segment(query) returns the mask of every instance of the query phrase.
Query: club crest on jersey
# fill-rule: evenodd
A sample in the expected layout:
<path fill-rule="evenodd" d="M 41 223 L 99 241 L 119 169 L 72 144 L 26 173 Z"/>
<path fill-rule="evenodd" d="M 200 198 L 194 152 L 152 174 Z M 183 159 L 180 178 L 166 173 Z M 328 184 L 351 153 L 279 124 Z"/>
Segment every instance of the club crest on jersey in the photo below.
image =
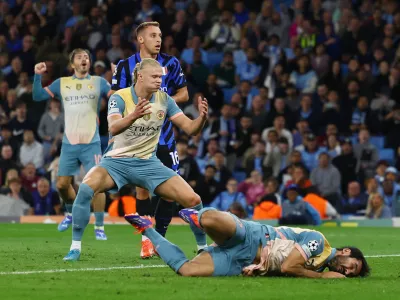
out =
<path fill-rule="evenodd" d="M 94 86 L 90 84 L 88 85 L 88 89 L 93 90 L 94 88 Z"/>
<path fill-rule="evenodd" d="M 78 83 L 77 85 L 76 83 L 76 88 L 78 91 L 81 90 L 82 86 L 82 84 Z"/>
<path fill-rule="evenodd" d="M 147 114 L 143 116 L 143 118 L 145 121 L 149 121 L 150 119 L 151 114 Z"/>
<path fill-rule="evenodd" d="M 167 67 L 162 67 L 162 71 L 163 75 L 167 75 L 168 74 L 168 70 Z"/>
<path fill-rule="evenodd" d="M 159 110 L 156 115 L 159 120 L 162 120 L 164 118 L 165 114 L 166 113 L 162 110 Z"/>

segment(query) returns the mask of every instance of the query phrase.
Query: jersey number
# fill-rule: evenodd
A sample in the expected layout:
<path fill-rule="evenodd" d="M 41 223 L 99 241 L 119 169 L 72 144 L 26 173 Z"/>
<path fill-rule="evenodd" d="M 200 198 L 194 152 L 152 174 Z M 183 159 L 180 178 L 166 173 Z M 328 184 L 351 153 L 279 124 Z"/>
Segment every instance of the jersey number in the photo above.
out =
<path fill-rule="evenodd" d="M 99 164 L 102 157 L 102 155 L 101 154 L 97 155 L 95 153 L 94 157 L 96 166 L 97 165 Z"/>
<path fill-rule="evenodd" d="M 173 151 L 175 152 L 169 152 L 169 156 L 170 155 L 173 162 L 173 165 L 178 165 L 179 163 L 179 159 L 177 151 Z"/>

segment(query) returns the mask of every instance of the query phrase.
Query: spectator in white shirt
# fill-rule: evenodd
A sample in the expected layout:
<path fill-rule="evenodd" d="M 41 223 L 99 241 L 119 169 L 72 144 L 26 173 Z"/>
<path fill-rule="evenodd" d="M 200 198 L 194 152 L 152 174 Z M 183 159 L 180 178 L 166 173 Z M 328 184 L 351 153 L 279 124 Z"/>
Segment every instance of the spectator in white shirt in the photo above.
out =
<path fill-rule="evenodd" d="M 38 170 L 43 167 L 44 162 L 43 147 L 40 143 L 35 140 L 34 135 L 32 130 L 25 130 L 23 136 L 23 143 L 21 147 L 19 156 L 21 164 L 25 167 L 29 163 L 33 163 Z"/>

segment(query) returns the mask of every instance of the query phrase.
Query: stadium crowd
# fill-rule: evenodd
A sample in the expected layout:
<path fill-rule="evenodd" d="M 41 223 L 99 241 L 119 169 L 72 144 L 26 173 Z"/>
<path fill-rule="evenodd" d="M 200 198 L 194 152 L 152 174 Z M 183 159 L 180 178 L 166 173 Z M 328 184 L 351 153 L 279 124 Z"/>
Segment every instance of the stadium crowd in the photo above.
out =
<path fill-rule="evenodd" d="M 163 34 L 162 52 L 179 57 L 188 83 L 190 101 L 182 107 L 187 116 L 198 117 L 197 100 L 200 95 L 208 99 L 211 113 L 207 127 L 197 136 L 190 138 L 179 132 L 175 132 L 181 175 L 201 197 L 204 205 L 231 211 L 240 216 L 258 219 L 281 219 L 282 224 L 319 224 L 322 219 L 356 215 L 376 219 L 400 216 L 400 189 L 398 172 L 400 163 L 400 4 L 394 0 L 324 0 L 248 1 L 210 0 L 90 0 L 84 1 L 62 0 L 0 0 L 0 159 L 1 203 L 13 199 L 22 202 L 30 215 L 61 214 L 62 209 L 54 184 L 64 125 L 63 108 L 58 98 L 45 102 L 33 102 L 32 97 L 32 84 L 35 62 L 46 61 L 47 73 L 42 76 L 44 87 L 60 76 L 69 76 L 68 53 L 77 47 L 89 49 L 92 54 L 92 74 L 101 76 L 111 83 L 113 65 L 136 52 L 135 27 L 143 21 L 158 21 Z M 107 99 L 103 99 L 99 119 L 103 148 L 108 144 Z M 112 195 L 113 201 L 134 201 L 129 189 L 122 196 Z M 110 205 L 110 215 L 120 213 L 116 203 Z M 4 206 L 0 203 L 0 215 L 12 214 Z"/>

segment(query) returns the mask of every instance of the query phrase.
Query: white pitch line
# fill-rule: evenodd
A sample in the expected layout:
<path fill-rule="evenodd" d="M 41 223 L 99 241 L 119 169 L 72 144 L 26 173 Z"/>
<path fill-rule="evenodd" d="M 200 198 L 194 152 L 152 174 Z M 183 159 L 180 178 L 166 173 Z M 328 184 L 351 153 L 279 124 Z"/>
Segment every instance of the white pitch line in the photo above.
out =
<path fill-rule="evenodd" d="M 110 270 L 129 269 L 140 269 L 161 268 L 165 268 L 169 266 L 163 265 L 138 265 L 136 266 L 130 266 L 108 267 L 96 268 L 66 269 L 62 269 L 44 270 L 24 271 L 4 272 L 0 272 L 0 275 L 24 275 L 31 274 L 52 273 L 76 272 L 87 271 L 106 271 Z"/>
<path fill-rule="evenodd" d="M 107 271 L 111 270 L 130 269 L 143 269 L 160 268 L 164 268 L 169 267 L 166 265 L 139 265 L 135 266 L 130 266 L 108 267 L 91 268 L 71 269 L 64 269 L 42 270 L 24 271 L 4 272 L 0 272 L 0 275 L 25 275 L 33 274 L 56 273 L 76 272 L 93 271 Z M 396 257 L 400 257 L 400 254 L 389 254 L 387 255 L 366 255 L 365 258 L 379 258 Z"/>
<path fill-rule="evenodd" d="M 390 254 L 386 255 L 367 255 L 364 257 L 369 258 L 379 258 L 394 257 L 400 257 L 400 254 Z"/>

